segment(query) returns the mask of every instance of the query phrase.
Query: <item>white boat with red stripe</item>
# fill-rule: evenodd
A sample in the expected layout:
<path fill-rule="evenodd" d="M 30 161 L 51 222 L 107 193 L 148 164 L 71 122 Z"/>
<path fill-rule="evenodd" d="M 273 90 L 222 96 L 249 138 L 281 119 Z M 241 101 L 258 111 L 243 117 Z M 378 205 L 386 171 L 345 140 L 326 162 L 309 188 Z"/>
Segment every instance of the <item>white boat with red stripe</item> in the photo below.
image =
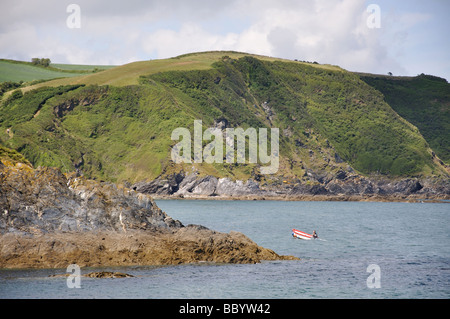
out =
<path fill-rule="evenodd" d="M 313 239 L 313 235 L 306 233 L 296 229 L 292 229 L 292 236 L 296 238 L 304 239 L 305 240 L 309 240 Z"/>

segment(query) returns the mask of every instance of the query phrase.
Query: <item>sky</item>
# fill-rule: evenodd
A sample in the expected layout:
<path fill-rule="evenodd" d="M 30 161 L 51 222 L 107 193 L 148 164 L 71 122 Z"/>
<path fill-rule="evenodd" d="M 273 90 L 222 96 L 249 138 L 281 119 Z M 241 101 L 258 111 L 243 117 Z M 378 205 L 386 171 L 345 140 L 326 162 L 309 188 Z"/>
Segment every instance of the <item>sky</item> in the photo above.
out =
<path fill-rule="evenodd" d="M 50 58 L 53 63 L 119 65 L 135 61 L 168 58 L 186 53 L 216 50 L 232 50 L 282 58 L 336 65 L 351 71 L 412 76 L 423 73 L 443 77 L 450 81 L 450 0 L 225 0 L 129 0 L 123 1 L 63 0 L 0 0 L 0 58 L 30 61 L 34 57 Z M 75 11 L 70 4 L 77 4 Z"/>

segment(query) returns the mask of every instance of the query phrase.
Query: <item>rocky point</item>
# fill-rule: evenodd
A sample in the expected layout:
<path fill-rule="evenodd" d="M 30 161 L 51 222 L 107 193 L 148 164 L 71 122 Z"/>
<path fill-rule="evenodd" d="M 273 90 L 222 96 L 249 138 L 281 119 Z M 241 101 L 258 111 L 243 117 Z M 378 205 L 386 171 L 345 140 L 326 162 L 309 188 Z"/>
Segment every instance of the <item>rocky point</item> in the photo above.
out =
<path fill-rule="evenodd" d="M 179 221 L 173 219 L 160 209 L 150 196 L 111 183 L 89 180 L 75 174 L 64 174 L 58 169 L 44 167 L 34 168 L 30 164 L 12 162 L 5 160 L 0 163 L 0 268 L 42 268 L 65 267 L 74 263 L 81 267 L 90 266 L 157 265 L 203 262 L 236 263 L 256 263 L 264 260 L 297 259 L 291 256 L 280 256 L 273 251 L 259 246 L 244 235 L 237 232 L 223 233 L 214 231 L 198 225 L 184 225 Z"/>

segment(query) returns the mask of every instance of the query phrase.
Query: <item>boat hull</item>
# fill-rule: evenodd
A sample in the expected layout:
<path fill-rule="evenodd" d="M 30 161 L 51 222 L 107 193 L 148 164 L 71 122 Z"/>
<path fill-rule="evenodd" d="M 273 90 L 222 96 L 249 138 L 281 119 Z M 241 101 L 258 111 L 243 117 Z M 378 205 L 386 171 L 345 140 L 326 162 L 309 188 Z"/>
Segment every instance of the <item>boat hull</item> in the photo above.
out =
<path fill-rule="evenodd" d="M 297 238 L 305 240 L 311 240 L 313 236 L 312 235 L 301 231 L 296 229 L 292 229 L 292 236 L 295 238 Z"/>

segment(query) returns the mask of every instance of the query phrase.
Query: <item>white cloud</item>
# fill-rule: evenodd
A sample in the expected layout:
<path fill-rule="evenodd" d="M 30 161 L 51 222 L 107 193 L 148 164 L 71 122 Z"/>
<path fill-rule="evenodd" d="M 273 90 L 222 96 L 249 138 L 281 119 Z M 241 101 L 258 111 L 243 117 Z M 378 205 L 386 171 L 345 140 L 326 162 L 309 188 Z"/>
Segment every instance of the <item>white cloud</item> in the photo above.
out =
<path fill-rule="evenodd" d="M 430 13 L 411 10 L 405 3 L 397 7 L 402 11 L 388 11 L 382 2 L 382 27 L 378 29 L 368 29 L 366 22 L 368 14 L 366 10 L 367 3 L 362 0 L 277 0 L 219 1 L 201 0 L 179 1 L 175 0 L 153 1 L 136 0 L 120 1 L 98 1 L 76 0 L 81 8 L 82 28 L 77 30 L 66 28 L 66 4 L 56 0 L 39 1 L 5 0 L 0 5 L 0 57 L 27 59 L 37 55 L 49 57 L 54 61 L 76 63 L 109 63 L 120 64 L 132 61 L 153 58 L 166 58 L 189 52 L 212 50 L 234 50 L 293 59 L 307 60 L 338 65 L 349 70 L 385 73 L 389 71 L 399 74 L 406 72 L 408 68 L 402 64 L 406 55 L 411 56 L 410 46 L 417 35 L 411 32 L 416 26 L 430 22 L 432 17 Z"/>

